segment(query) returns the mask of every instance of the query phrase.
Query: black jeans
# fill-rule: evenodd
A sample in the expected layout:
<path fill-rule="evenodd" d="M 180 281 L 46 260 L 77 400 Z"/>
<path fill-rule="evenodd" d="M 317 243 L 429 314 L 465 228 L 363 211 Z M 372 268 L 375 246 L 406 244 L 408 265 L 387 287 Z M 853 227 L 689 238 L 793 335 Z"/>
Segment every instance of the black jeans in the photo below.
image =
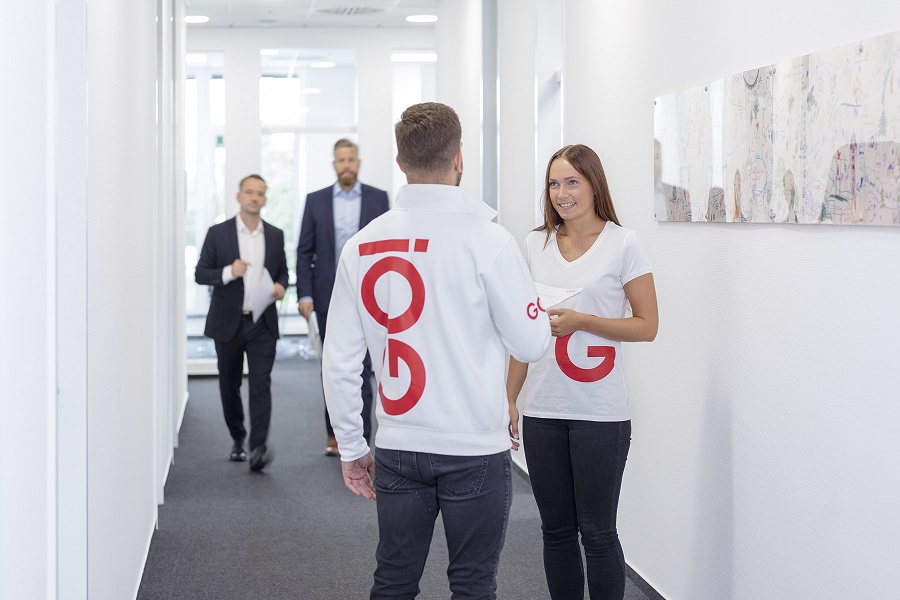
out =
<path fill-rule="evenodd" d="M 370 354 L 367 352 L 362 364 L 361 379 L 361 394 L 363 405 L 361 414 L 363 421 L 363 435 L 367 443 L 371 444 L 372 417 L 373 402 L 372 369 Z M 325 404 L 324 411 L 324 416 L 327 435 L 334 438 L 334 430 L 331 424 L 327 406 Z M 318 323 L 321 343 L 324 344 L 325 334 L 325 329 L 327 320 L 322 317 L 318 317 Z M 323 389 L 323 405 L 324 403 L 324 387 Z M 320 380 L 322 375 L 320 371 Z"/>
<path fill-rule="evenodd" d="M 243 440 L 246 436 L 243 407 L 240 393 L 244 354 L 247 355 L 250 422 L 250 450 L 266 443 L 271 417 L 271 375 L 276 353 L 276 339 L 266 326 L 262 317 L 254 324 L 251 319 L 244 318 L 235 337 L 226 342 L 215 341 L 217 357 L 219 386 L 225 420 L 233 440 Z"/>
<path fill-rule="evenodd" d="M 578 538 L 580 532 L 587 563 L 588 588 L 591 600 L 620 600 L 624 597 L 625 575 L 625 562 L 616 527 L 617 508 L 623 474 L 631 439 L 631 421 L 599 422 L 525 417 L 523 421 L 523 442 L 532 488 L 541 517 L 544 546 L 544 562 L 549 591 L 553 600 L 579 600 L 583 598 L 584 572 Z"/>
<path fill-rule="evenodd" d="M 441 513 L 448 546 L 450 561 L 447 571 L 452 599 L 492 600 L 496 598 L 496 577 L 500 553 L 504 543 L 511 502 L 511 464 L 509 451 L 483 456 L 453 456 L 393 450 L 375 449 L 375 482 L 379 531 L 379 541 L 376 553 L 377 564 L 370 600 L 405 600 L 415 598 L 419 592 L 419 583 L 430 547 L 436 518 Z"/>

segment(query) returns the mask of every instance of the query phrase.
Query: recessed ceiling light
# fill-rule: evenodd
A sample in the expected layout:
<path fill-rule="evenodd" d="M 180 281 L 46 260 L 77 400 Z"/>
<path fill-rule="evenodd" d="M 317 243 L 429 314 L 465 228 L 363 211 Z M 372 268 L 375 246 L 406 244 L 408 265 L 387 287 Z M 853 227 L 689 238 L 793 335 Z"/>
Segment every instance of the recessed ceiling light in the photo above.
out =
<path fill-rule="evenodd" d="M 328 7 L 314 9 L 319 13 L 335 16 L 347 16 L 370 15 L 386 11 L 385 9 L 380 7 L 365 6 L 361 7 L 357 6 L 338 6 L 336 7 Z"/>
<path fill-rule="evenodd" d="M 403 53 L 392 53 L 391 58 L 392 62 L 437 62 L 437 54 L 433 52 L 423 52 L 413 53 L 409 52 Z"/>
<path fill-rule="evenodd" d="M 185 16 L 185 23 L 192 24 L 199 24 L 208 22 L 210 20 L 208 16 L 192 15 L 188 15 L 190 16 Z"/>
<path fill-rule="evenodd" d="M 194 53 L 185 55 L 185 64 L 206 64 L 208 61 L 207 55 L 203 54 L 198 54 Z"/>
<path fill-rule="evenodd" d="M 303 88 L 300 90 L 301 94 L 310 95 L 322 94 L 320 93 L 322 92 L 321 88 L 309 87 L 307 88 Z"/>
<path fill-rule="evenodd" d="M 279 50 L 277 49 L 261 49 L 259 52 L 260 55 L 265 56 L 275 56 L 279 54 Z"/>
<path fill-rule="evenodd" d="M 406 22 L 417 23 L 433 23 L 438 20 L 437 15 L 426 15 L 413 15 L 406 17 Z"/>
<path fill-rule="evenodd" d="M 308 65 L 312 68 L 332 68 L 336 66 L 336 62 L 326 61 L 315 61 L 317 62 L 312 62 Z"/>

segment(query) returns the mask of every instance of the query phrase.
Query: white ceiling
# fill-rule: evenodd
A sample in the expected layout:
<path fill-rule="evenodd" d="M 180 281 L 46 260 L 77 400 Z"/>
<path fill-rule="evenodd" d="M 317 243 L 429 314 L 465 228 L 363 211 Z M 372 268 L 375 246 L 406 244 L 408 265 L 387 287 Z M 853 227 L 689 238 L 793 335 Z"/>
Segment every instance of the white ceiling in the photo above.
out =
<path fill-rule="evenodd" d="M 406 23 L 406 16 L 420 14 L 435 14 L 439 0 L 186 0 L 186 14 L 207 16 L 211 19 L 205 24 L 188 24 L 189 28 L 223 27 L 246 28 L 296 27 L 431 27 L 431 24 Z"/>

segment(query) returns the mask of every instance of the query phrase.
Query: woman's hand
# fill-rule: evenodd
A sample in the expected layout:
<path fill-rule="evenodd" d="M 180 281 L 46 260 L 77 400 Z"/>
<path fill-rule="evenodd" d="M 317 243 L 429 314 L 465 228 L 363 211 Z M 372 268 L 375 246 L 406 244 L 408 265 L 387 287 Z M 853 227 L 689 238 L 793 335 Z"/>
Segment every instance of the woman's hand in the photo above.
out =
<path fill-rule="evenodd" d="M 555 337 L 564 337 L 578 330 L 583 330 L 582 319 L 583 314 L 571 309 L 551 309 L 546 312 L 550 318 L 551 334 Z"/>
<path fill-rule="evenodd" d="M 519 426 L 518 428 L 519 420 L 519 414 L 515 402 L 509 402 L 509 416 L 510 420 L 509 427 L 509 433 L 513 451 L 517 451 L 520 445 Z"/>

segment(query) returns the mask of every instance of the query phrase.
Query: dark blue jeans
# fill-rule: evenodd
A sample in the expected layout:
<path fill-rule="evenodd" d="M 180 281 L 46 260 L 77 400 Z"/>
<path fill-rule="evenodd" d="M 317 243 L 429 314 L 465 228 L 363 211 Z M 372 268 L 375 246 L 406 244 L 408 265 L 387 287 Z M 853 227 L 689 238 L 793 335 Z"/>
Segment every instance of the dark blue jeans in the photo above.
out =
<path fill-rule="evenodd" d="M 449 552 L 448 576 L 452 599 L 493 600 L 496 596 L 496 577 L 500 553 L 504 543 L 511 502 L 511 467 L 509 451 L 487 456 L 453 456 L 393 450 L 375 449 L 375 482 L 379 531 L 379 542 L 376 553 L 377 564 L 370 600 L 403 600 L 415 598 L 419 592 L 419 583 L 430 547 L 436 518 L 441 514 Z"/>
<path fill-rule="evenodd" d="M 544 562 L 549 591 L 553 600 L 582 600 L 584 588 L 584 572 L 578 538 L 580 532 L 587 563 L 588 588 L 591 600 L 620 600 L 624 597 L 625 575 L 625 562 L 616 527 L 617 509 L 623 474 L 631 439 L 631 421 L 599 422 L 525 417 L 523 421 L 523 442 L 532 488 L 541 517 L 544 546 Z"/>

